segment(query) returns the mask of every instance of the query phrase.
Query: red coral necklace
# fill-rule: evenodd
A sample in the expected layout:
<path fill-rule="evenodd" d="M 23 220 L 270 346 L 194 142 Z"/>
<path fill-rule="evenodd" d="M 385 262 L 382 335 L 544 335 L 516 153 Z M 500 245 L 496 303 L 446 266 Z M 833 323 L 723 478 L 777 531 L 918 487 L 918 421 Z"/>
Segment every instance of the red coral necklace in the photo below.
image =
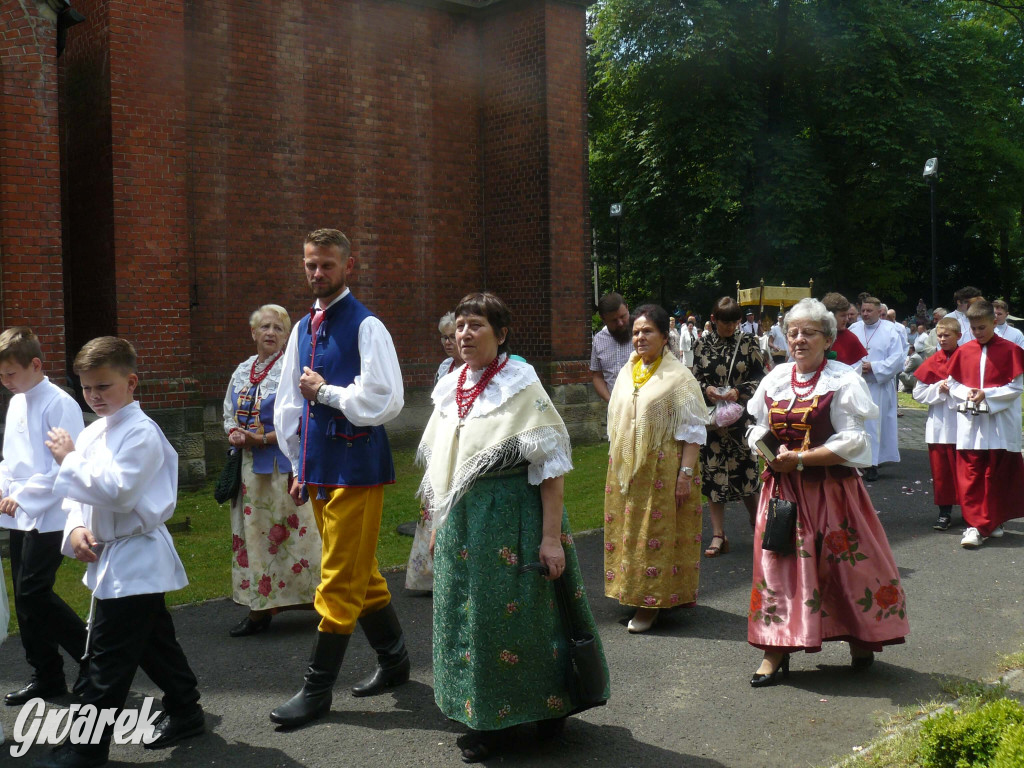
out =
<path fill-rule="evenodd" d="M 804 382 L 798 381 L 797 374 L 797 367 L 794 363 L 791 373 L 791 387 L 794 394 L 797 398 L 806 396 L 810 394 L 818 383 L 824 368 L 828 361 L 824 359 L 811 378 Z M 804 391 L 798 392 L 798 389 Z"/>
<path fill-rule="evenodd" d="M 253 362 L 249 376 L 249 380 L 252 385 L 258 385 L 265 379 L 280 357 L 284 354 L 284 349 L 269 360 L 261 372 L 257 373 L 258 356 Z"/>
<path fill-rule="evenodd" d="M 477 398 L 484 390 L 493 377 L 504 368 L 508 360 L 507 356 L 501 361 L 501 355 L 497 355 L 491 362 L 484 371 L 480 379 L 472 388 L 465 391 L 464 387 L 469 366 L 465 365 L 459 375 L 455 393 L 459 420 L 465 419 Z"/>

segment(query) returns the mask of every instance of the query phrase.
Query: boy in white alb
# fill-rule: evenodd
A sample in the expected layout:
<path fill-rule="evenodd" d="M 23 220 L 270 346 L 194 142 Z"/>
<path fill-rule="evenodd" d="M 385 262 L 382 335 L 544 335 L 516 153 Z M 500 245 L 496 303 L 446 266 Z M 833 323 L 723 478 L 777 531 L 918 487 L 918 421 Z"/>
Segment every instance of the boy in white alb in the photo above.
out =
<path fill-rule="evenodd" d="M 88 643 L 89 675 L 82 702 L 116 714 L 123 708 L 137 669 L 141 668 L 164 693 L 164 709 L 145 748 L 159 748 L 205 731 L 196 679 L 177 640 L 171 617 L 165 605 L 164 593 L 187 586 L 187 578 L 165 523 L 175 511 L 177 488 L 177 455 L 155 423 L 143 413 L 132 397 L 138 381 L 135 350 L 126 340 L 102 336 L 87 343 L 75 358 L 74 371 L 79 375 L 85 401 L 100 418 L 83 431 L 76 444 L 64 430 L 51 430 L 47 446 L 60 466 L 54 489 L 66 498 L 67 516 L 63 552 L 89 564 L 83 581 L 94 592 Z M 64 743 L 39 765 L 44 768 L 89 768 L 106 763 L 112 730 L 107 726 L 96 744 Z"/>
<path fill-rule="evenodd" d="M 25 686 L 6 695 L 5 704 L 15 707 L 35 698 L 50 699 L 67 693 L 60 648 L 64 648 L 79 671 L 87 634 L 81 618 L 53 591 L 57 571 L 63 560 L 61 545 L 66 514 L 53 488 L 58 466 L 44 444 L 48 430 L 59 426 L 76 438 L 83 428 L 82 410 L 73 398 L 47 379 L 43 371 L 40 341 L 28 327 L 16 325 L 0 334 L 0 382 L 14 394 L 8 409 L 3 441 L 3 459 L 0 466 L 0 526 L 10 529 L 10 553 L 15 609 L 19 622 L 21 641 L 33 676 Z M 85 682 L 81 673 L 73 689 L 78 694 Z"/>
<path fill-rule="evenodd" d="M 960 326 L 956 319 L 943 317 L 936 326 L 937 340 L 939 344 L 938 350 L 915 370 L 913 396 L 918 402 L 929 406 L 925 432 L 933 481 L 934 502 L 939 508 L 939 517 L 933 526 L 933 530 L 946 531 L 950 527 L 952 506 L 959 503 L 957 487 L 956 445 L 957 439 L 957 401 L 950 393 L 951 382 L 949 374 L 950 360 L 957 349 L 960 336 Z"/>

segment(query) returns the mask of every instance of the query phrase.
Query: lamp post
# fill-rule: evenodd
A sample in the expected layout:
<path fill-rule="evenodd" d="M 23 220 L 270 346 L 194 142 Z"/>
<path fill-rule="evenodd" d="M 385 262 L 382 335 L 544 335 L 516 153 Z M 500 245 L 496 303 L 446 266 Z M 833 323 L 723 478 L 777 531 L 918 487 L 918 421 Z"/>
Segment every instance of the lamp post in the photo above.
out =
<path fill-rule="evenodd" d="M 938 170 L 938 158 L 934 157 L 927 160 L 922 174 L 924 179 L 929 183 L 930 189 L 931 248 L 931 275 L 932 297 L 932 309 L 938 306 L 937 269 L 937 240 L 936 217 L 936 186 Z"/>
<path fill-rule="evenodd" d="M 623 208 L 623 203 L 611 203 L 609 213 L 610 217 L 615 219 L 617 224 L 616 255 L 616 292 L 621 292 L 621 223 Z"/>

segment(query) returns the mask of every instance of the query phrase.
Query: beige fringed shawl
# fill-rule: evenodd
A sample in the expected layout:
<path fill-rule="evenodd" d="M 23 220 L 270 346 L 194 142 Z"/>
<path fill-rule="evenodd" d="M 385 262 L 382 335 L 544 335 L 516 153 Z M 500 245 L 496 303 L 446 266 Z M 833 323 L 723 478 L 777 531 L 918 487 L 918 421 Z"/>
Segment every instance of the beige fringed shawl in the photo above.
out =
<path fill-rule="evenodd" d="M 511 390 L 502 392 L 503 402 L 495 408 L 480 408 L 475 404 L 460 429 L 458 416 L 450 396 L 456 377 L 451 375 L 441 380 L 434 393 L 435 408 L 419 444 L 416 462 L 426 469 L 418 494 L 431 511 L 435 530 L 443 525 L 449 512 L 481 474 L 510 467 L 523 462 L 539 463 L 546 454 L 565 454 L 561 466 L 566 471 L 571 468 L 571 446 L 565 425 L 532 368 L 524 363 L 509 361 L 509 378 L 514 379 Z M 488 388 L 500 385 L 504 372 L 497 375 Z"/>
<path fill-rule="evenodd" d="M 644 456 L 675 435 L 678 428 L 683 424 L 704 425 L 707 421 L 707 411 L 699 386 L 690 371 L 671 354 L 666 345 L 659 367 L 650 380 L 641 387 L 635 398 L 632 377 L 632 366 L 640 358 L 635 352 L 628 363 L 620 370 L 611 395 L 608 414 L 611 465 L 622 492 L 626 491 L 631 480 L 640 468 Z"/>

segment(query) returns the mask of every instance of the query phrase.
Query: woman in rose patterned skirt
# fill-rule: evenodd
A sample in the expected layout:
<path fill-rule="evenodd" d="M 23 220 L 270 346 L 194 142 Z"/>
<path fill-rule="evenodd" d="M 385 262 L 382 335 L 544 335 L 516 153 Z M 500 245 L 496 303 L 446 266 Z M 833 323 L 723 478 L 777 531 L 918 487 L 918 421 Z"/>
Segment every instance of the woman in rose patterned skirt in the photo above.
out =
<path fill-rule="evenodd" d="M 857 468 L 871 466 L 871 451 L 863 421 L 878 416 L 863 378 L 849 366 L 825 359 L 825 352 L 836 337 L 836 320 L 820 301 L 805 298 L 785 317 L 784 328 L 794 362 L 777 366 L 762 381 L 747 407 L 757 421 L 748 438 L 751 448 L 770 431 L 781 443 L 762 489 L 755 533 L 753 582 L 748 617 L 748 641 L 765 654 L 750 683 L 754 688 L 775 684 L 780 674 L 788 676 L 790 654 L 797 651 L 817 652 L 826 640 L 848 641 L 854 669 L 867 668 L 884 645 L 903 643 L 909 631 L 904 593 L 890 547 Z M 774 496 L 797 503 L 793 554 L 782 554 L 762 549 L 762 540 L 769 501 Z"/>
<path fill-rule="evenodd" d="M 276 394 L 281 372 L 280 359 L 291 325 L 287 312 L 277 305 L 263 305 L 250 316 L 250 328 L 258 353 L 240 364 L 232 375 L 223 405 L 224 427 L 231 445 L 243 451 L 240 493 L 231 503 L 233 600 L 250 611 L 229 633 L 233 638 L 255 634 L 267 629 L 274 613 L 287 608 L 312 608 L 313 597 L 320 580 L 321 542 L 310 504 L 296 507 L 287 491 L 288 462 L 278 447 L 272 419 Z"/>

